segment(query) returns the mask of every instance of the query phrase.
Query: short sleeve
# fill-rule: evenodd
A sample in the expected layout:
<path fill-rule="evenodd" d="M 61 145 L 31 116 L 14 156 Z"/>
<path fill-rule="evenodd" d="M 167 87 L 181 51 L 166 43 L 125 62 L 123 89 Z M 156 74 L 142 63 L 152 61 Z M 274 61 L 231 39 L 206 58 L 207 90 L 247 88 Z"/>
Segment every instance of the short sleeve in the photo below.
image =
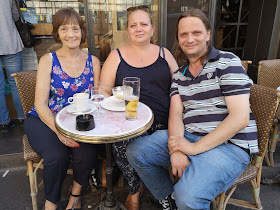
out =
<path fill-rule="evenodd" d="M 178 87 L 179 78 L 183 75 L 182 74 L 178 69 L 177 71 L 175 71 L 172 77 L 171 85 L 170 90 L 170 98 L 174 95 L 179 94 Z"/>
<path fill-rule="evenodd" d="M 19 14 L 18 7 L 17 9 L 17 4 L 16 0 L 13 0 L 12 3 L 12 15 L 13 21 L 17 21 L 18 20 L 20 15 Z"/>
<path fill-rule="evenodd" d="M 218 73 L 220 86 L 223 96 L 239 95 L 244 94 L 249 94 L 250 92 L 250 87 L 253 83 L 251 79 L 248 76 L 243 67 L 239 58 L 234 56 L 234 57 L 229 59 L 225 62 L 221 62 Z"/>

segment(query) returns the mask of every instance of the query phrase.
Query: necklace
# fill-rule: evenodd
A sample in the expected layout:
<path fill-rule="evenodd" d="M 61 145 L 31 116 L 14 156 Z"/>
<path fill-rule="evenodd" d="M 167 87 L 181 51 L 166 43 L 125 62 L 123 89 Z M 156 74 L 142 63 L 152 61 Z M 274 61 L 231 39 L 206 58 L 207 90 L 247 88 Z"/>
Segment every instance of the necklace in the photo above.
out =
<path fill-rule="evenodd" d="M 80 51 L 79 51 L 77 56 L 76 57 L 74 64 L 70 64 L 72 68 L 75 68 L 77 66 L 75 65 L 80 57 Z"/>
<path fill-rule="evenodd" d="M 140 62 L 143 62 L 145 60 L 142 58 L 141 57 Z"/>

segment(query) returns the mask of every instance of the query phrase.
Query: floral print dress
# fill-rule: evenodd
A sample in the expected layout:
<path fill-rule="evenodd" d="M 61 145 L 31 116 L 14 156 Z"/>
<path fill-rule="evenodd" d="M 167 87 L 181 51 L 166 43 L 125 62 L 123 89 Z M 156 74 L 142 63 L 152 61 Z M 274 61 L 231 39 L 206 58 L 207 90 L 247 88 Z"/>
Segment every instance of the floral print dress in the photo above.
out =
<path fill-rule="evenodd" d="M 85 92 L 90 94 L 90 91 L 94 84 L 93 79 L 94 76 L 93 71 L 92 58 L 89 53 L 84 70 L 81 75 L 75 78 L 70 77 L 62 68 L 55 51 L 51 53 L 52 59 L 51 85 L 50 89 L 49 102 L 49 107 L 54 115 L 60 110 L 64 107 L 68 105 L 68 98 L 73 96 L 76 93 Z M 33 115 L 38 116 L 34 106 L 31 111 L 27 113 Z"/>

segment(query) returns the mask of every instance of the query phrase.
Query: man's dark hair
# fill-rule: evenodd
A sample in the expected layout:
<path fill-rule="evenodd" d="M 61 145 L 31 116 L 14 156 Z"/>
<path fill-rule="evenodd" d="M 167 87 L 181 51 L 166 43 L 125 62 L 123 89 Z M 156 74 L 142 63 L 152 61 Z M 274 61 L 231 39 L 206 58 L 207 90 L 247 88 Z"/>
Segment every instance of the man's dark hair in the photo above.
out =
<path fill-rule="evenodd" d="M 176 22 L 175 39 L 173 47 L 174 51 L 174 56 L 179 66 L 182 66 L 189 63 L 189 61 L 185 54 L 182 50 L 179 44 L 178 39 L 178 27 L 179 23 L 182 18 L 191 17 L 196 17 L 200 19 L 203 23 L 207 31 L 211 31 L 210 23 L 209 20 L 203 11 L 198 9 L 191 9 L 193 10 L 188 10 L 182 14 L 178 17 Z M 200 58 L 200 59 L 203 65 L 203 60 L 208 56 L 211 50 L 212 46 L 211 37 L 207 43 L 207 50 Z"/>

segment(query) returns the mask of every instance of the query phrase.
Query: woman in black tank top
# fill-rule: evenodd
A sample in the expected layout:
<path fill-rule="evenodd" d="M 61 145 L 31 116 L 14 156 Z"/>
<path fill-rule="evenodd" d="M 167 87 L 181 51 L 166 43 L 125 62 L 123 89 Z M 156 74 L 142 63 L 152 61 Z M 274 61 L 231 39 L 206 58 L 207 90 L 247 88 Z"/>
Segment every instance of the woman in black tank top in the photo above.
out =
<path fill-rule="evenodd" d="M 179 68 L 172 54 L 166 49 L 150 43 L 154 30 L 151 17 L 147 8 L 140 6 L 141 7 L 128 8 L 128 17 L 127 30 L 129 41 L 129 43 L 110 53 L 103 66 L 101 73 L 100 81 L 105 84 L 111 87 L 116 86 L 122 86 L 123 77 L 136 77 L 140 78 L 140 98 L 139 100 L 149 106 L 154 112 L 155 119 L 150 132 L 152 132 L 158 129 L 167 129 L 168 118 L 170 98 L 169 97 L 172 73 Z M 129 184 L 129 194 L 125 203 L 126 208 L 130 210 L 135 210 L 139 209 L 139 198 L 143 190 L 143 184 L 136 172 L 128 162 L 125 152 L 128 144 L 131 140 L 126 141 L 113 144 L 113 155 L 119 167 L 122 171 Z M 105 96 L 111 96 L 112 93 L 110 88 L 103 86 Z"/>

